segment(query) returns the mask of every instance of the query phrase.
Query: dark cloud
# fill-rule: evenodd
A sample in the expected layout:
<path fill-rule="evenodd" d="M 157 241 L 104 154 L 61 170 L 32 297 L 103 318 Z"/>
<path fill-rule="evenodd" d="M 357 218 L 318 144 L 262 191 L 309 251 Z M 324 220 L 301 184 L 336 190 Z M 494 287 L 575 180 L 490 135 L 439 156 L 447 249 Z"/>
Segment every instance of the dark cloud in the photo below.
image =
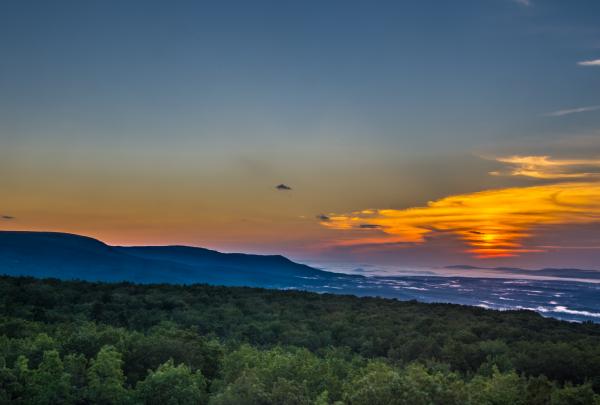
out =
<path fill-rule="evenodd" d="M 325 222 L 330 221 L 330 217 L 324 214 L 320 214 L 315 217 L 320 221 Z"/>
<path fill-rule="evenodd" d="M 381 228 L 381 226 L 376 224 L 361 224 L 358 226 L 362 229 L 377 229 Z"/>
<path fill-rule="evenodd" d="M 11 220 L 15 219 L 15 217 L 7 215 L 4 215 L 0 216 L 1 219 L 6 220 Z"/>
<path fill-rule="evenodd" d="M 277 191 L 278 190 L 285 191 L 292 190 L 292 188 L 284 184 L 280 184 L 276 186 Z"/>

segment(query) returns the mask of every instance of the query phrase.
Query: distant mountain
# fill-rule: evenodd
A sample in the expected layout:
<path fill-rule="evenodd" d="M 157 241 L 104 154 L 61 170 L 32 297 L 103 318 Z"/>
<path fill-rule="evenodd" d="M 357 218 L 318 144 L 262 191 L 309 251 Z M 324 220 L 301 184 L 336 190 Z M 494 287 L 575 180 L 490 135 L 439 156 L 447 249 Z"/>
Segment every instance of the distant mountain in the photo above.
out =
<path fill-rule="evenodd" d="M 202 283 L 231 286 L 244 286 L 283 289 L 295 289 L 327 293 L 373 296 L 406 300 L 414 299 L 424 302 L 446 302 L 500 309 L 531 309 L 547 316 L 579 321 L 590 320 L 596 322 L 600 319 L 596 283 L 565 282 L 570 278 L 598 278 L 598 274 L 590 270 L 570 269 L 546 269 L 538 270 L 510 269 L 517 278 L 531 274 L 559 277 L 564 277 L 559 281 L 542 281 L 530 280 L 515 283 L 504 279 L 468 277 L 441 277 L 436 275 L 371 277 L 328 272 L 293 262 L 282 256 L 267 256 L 243 254 L 228 254 L 201 248 L 181 246 L 112 247 L 92 238 L 63 233 L 19 232 L 0 231 L 0 274 L 32 276 L 42 278 L 77 279 L 90 281 L 185 284 Z M 456 269 L 475 270 L 476 266 L 451 266 Z"/>
<path fill-rule="evenodd" d="M 141 283 L 209 283 L 213 284 L 273 287 L 283 287 L 300 283 L 307 284 L 313 280 L 321 282 L 336 277 L 336 273 L 331 273 L 293 262 L 280 255 L 267 256 L 244 254 L 228 254 L 202 248 L 178 246 L 117 247 L 108 245 L 93 238 L 63 233 L 0 231 L 0 273 L 12 275 L 28 275 L 40 277 L 53 277 L 63 279 L 78 279 L 94 281 L 129 281 Z"/>
<path fill-rule="evenodd" d="M 447 269 L 456 269 L 469 270 L 482 269 L 484 268 L 480 267 L 469 265 L 449 265 L 444 267 Z"/>
<path fill-rule="evenodd" d="M 444 267 L 447 269 L 474 270 L 480 269 L 485 270 L 500 271 L 517 275 L 541 276 L 562 278 L 569 279 L 587 279 L 600 280 L 600 270 L 596 270 L 572 268 L 546 268 L 534 270 L 510 267 L 480 267 L 468 265 L 454 265 Z"/>

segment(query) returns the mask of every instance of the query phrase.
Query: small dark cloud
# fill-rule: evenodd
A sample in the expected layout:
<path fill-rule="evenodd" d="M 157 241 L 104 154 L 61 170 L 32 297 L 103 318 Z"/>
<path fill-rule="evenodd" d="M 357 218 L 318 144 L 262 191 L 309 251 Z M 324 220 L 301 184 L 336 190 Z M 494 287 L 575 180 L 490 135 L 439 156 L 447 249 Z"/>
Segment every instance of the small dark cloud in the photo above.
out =
<path fill-rule="evenodd" d="M 292 190 L 292 188 L 284 184 L 280 184 L 276 186 L 277 191 L 278 190 L 285 191 Z"/>
<path fill-rule="evenodd" d="M 1 219 L 6 220 L 11 220 L 15 219 L 15 217 L 8 215 L 4 215 L 0 216 Z"/>
<path fill-rule="evenodd" d="M 374 224 L 361 224 L 358 226 L 362 229 L 380 229 L 381 227 L 380 225 Z"/>
<path fill-rule="evenodd" d="M 320 214 L 315 217 L 320 221 L 325 222 L 330 221 L 330 217 L 324 214 Z"/>

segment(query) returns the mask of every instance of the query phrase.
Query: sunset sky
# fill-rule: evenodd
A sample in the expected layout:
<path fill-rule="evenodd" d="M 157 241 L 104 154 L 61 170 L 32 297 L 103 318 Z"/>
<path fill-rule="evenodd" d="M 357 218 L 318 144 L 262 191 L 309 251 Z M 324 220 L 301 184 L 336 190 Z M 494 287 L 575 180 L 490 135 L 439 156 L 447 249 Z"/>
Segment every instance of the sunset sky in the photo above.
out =
<path fill-rule="evenodd" d="M 0 229 L 64 231 L 92 236 L 114 245 L 184 244 L 230 251 L 284 254 L 299 261 L 428 267 L 461 264 L 493 266 L 600 268 L 600 1 L 522 0 L 267 2 L 39 1 L 11 0 L 0 2 Z"/>

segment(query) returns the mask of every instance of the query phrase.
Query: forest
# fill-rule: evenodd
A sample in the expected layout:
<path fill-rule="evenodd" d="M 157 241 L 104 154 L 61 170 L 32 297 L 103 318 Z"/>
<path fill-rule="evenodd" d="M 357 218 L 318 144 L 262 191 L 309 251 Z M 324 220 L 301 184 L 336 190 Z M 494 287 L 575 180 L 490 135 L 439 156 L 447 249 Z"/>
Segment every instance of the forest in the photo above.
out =
<path fill-rule="evenodd" d="M 0 403 L 29 404 L 322 404 L 450 404 L 600 404 L 600 324 L 572 323 L 545 318 L 531 311 L 494 311 L 475 307 L 303 292 L 203 285 L 143 285 L 128 283 L 98 283 L 2 276 L 0 280 Z"/>

